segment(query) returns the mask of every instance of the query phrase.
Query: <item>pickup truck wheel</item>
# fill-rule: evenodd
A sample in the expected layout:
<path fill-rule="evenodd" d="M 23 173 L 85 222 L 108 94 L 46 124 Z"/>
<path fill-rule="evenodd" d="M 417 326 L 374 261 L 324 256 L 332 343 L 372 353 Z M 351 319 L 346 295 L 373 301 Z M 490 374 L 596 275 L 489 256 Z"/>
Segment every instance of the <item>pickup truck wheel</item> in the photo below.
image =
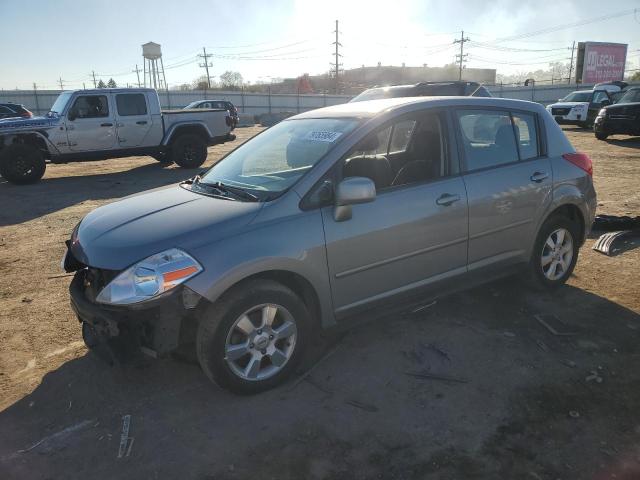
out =
<path fill-rule="evenodd" d="M 41 151 L 34 146 L 25 144 L 12 144 L 3 149 L 0 153 L 0 173 L 5 179 L 11 183 L 20 185 L 34 183 L 41 179 L 45 173 L 46 165 L 44 157 Z"/>
<path fill-rule="evenodd" d="M 201 366 L 207 377 L 220 386 L 240 394 L 254 394 L 274 387 L 290 376 L 300 361 L 310 331 L 311 317 L 303 301 L 287 287 L 270 280 L 251 280 L 235 287 L 204 311 L 199 324 L 196 341 L 197 356 Z"/>
<path fill-rule="evenodd" d="M 207 155 L 207 146 L 205 141 L 200 136 L 193 134 L 185 134 L 178 137 L 173 143 L 171 147 L 171 155 L 174 162 L 181 167 L 190 169 L 200 167 L 206 159 Z"/>
<path fill-rule="evenodd" d="M 539 232 L 534 245 L 529 267 L 529 281 L 535 287 L 541 287 L 548 290 L 552 290 L 559 287 L 565 283 L 573 271 L 576 264 L 579 252 L 579 227 L 570 219 L 563 215 L 553 215 L 545 221 Z"/>
<path fill-rule="evenodd" d="M 598 140 L 602 140 L 603 141 L 607 139 L 608 138 L 608 134 L 603 132 L 595 132 L 595 136 Z"/>

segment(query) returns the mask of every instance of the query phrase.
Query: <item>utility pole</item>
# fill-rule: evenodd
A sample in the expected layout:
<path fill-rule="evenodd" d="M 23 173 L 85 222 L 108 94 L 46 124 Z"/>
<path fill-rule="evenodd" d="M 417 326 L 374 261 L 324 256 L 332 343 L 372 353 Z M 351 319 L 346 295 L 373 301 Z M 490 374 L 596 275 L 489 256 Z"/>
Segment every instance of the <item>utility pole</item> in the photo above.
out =
<path fill-rule="evenodd" d="M 330 64 L 334 66 L 335 84 L 335 94 L 339 93 L 339 72 L 341 64 L 338 58 L 342 56 L 339 52 L 339 47 L 343 46 L 339 41 L 339 22 L 337 19 L 335 22 L 335 41 L 331 44 L 335 45 L 335 63 Z"/>
<path fill-rule="evenodd" d="M 59 80 L 60 88 L 62 90 L 64 90 L 64 86 L 62 78 L 60 76 Z"/>
<path fill-rule="evenodd" d="M 206 69 L 207 81 L 207 85 L 209 89 L 211 88 L 211 84 L 209 71 L 209 67 L 214 65 L 211 64 L 213 63 L 208 62 L 208 58 L 212 56 L 212 54 L 207 54 L 206 51 L 205 47 L 203 47 L 203 54 L 197 56 L 204 59 L 204 63 L 199 64 L 200 67 L 204 67 Z"/>
<path fill-rule="evenodd" d="M 464 36 L 464 32 L 462 29 L 460 39 L 454 40 L 453 44 L 460 43 L 460 53 L 456 57 L 459 64 L 459 80 L 462 80 L 462 76 L 463 64 L 466 60 L 464 59 L 469 55 L 463 53 L 464 49 L 464 43 L 471 40 L 469 38 Z"/>
<path fill-rule="evenodd" d="M 96 80 L 95 71 L 92 71 L 93 80 L 94 88 L 97 88 L 97 84 Z"/>
<path fill-rule="evenodd" d="M 141 86 L 139 75 L 140 71 L 141 71 L 136 63 L 136 68 L 131 72 L 135 72 L 137 75 L 137 80 L 138 88 L 142 87 Z"/>
<path fill-rule="evenodd" d="M 33 84 L 34 96 L 36 108 L 36 112 L 39 113 L 40 113 L 39 101 L 38 102 L 37 86 L 35 82 Z"/>
<path fill-rule="evenodd" d="M 573 41 L 573 44 L 571 48 L 571 60 L 570 64 L 568 80 L 567 83 L 570 84 L 571 82 L 571 78 L 573 70 L 573 64 L 575 45 L 575 41 Z"/>

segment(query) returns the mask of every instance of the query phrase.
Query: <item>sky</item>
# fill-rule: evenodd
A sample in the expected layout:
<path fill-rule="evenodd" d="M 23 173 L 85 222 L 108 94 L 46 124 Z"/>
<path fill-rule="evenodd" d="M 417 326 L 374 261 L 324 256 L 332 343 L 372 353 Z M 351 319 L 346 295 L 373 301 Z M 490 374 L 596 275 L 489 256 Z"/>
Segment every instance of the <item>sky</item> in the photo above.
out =
<path fill-rule="evenodd" d="M 306 73 L 315 74 L 326 72 L 334 60 L 335 20 L 339 20 L 340 51 L 344 68 L 377 65 L 419 65 L 440 66 L 453 62 L 460 45 L 452 44 L 463 29 L 470 41 L 465 43 L 468 67 L 497 68 L 499 73 L 508 74 L 546 68 L 550 61 L 569 61 L 573 41 L 601 41 L 629 43 L 628 68 L 640 68 L 640 0 L 619 0 L 609 3 L 598 0 L 492 0 L 394 0 L 386 2 L 338 0 L 243 0 L 238 2 L 206 0 L 152 1 L 145 0 L 0 0 L 0 89 L 24 88 L 59 89 L 60 77 L 66 89 L 92 86 L 92 72 L 105 81 L 112 77 L 119 85 L 136 84 L 136 64 L 142 69 L 142 44 L 151 41 L 161 44 L 168 86 L 190 83 L 205 72 L 198 56 L 206 46 L 214 82 L 226 70 L 238 71 L 250 83 L 269 82 Z M 547 28 L 571 24 L 634 9 L 638 10 L 626 15 L 577 26 L 524 36 Z"/>

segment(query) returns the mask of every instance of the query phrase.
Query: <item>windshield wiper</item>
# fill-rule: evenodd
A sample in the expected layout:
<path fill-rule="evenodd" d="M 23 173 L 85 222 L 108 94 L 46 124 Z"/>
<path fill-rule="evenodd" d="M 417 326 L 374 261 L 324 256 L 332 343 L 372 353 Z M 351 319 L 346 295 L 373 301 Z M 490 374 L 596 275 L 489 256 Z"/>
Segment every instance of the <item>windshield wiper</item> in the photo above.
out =
<path fill-rule="evenodd" d="M 201 182 L 199 175 L 194 178 L 194 183 L 197 183 L 199 185 L 212 187 L 224 193 L 230 193 L 238 197 L 243 198 L 246 200 L 255 201 L 259 201 L 259 197 L 241 188 L 228 185 L 223 183 L 219 181 L 213 183 L 209 183 Z"/>

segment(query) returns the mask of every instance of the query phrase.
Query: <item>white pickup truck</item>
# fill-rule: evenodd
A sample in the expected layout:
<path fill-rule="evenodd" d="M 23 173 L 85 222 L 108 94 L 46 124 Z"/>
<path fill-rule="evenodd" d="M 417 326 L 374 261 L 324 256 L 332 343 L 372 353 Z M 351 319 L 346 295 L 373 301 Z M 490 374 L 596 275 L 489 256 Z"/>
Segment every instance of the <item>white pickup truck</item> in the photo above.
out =
<path fill-rule="evenodd" d="M 232 132 L 233 122 L 229 112 L 222 109 L 177 110 L 162 111 L 157 93 L 154 89 L 139 88 L 62 91 L 47 115 L 28 119 L 9 119 L 0 121 L 0 173 L 7 181 L 17 184 L 35 183 L 44 175 L 47 160 L 57 163 L 142 155 L 149 155 L 160 161 L 174 162 L 183 168 L 197 168 L 206 160 L 207 146 L 236 139 Z"/>

